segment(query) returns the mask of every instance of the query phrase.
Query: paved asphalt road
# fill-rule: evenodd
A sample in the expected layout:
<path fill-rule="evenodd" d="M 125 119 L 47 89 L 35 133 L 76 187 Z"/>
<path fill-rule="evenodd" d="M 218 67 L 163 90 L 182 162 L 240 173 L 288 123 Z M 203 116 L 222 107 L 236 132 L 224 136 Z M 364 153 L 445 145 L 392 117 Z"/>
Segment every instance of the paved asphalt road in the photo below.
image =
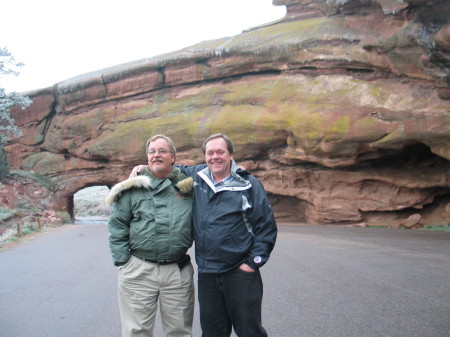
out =
<path fill-rule="evenodd" d="M 262 270 L 265 288 L 263 321 L 270 337 L 450 337 L 450 233 L 420 231 L 338 227 L 292 226 L 279 226 L 279 237 L 271 259 Z M 91 225 L 69 225 L 47 232 L 35 239 L 0 253 L 0 337 L 120 337 L 120 324 L 116 295 L 116 270 L 112 265 L 107 244 L 107 229 L 104 224 Z M 196 310 L 194 337 L 201 337 Z M 163 336 L 159 320 L 155 329 L 155 337 Z"/>

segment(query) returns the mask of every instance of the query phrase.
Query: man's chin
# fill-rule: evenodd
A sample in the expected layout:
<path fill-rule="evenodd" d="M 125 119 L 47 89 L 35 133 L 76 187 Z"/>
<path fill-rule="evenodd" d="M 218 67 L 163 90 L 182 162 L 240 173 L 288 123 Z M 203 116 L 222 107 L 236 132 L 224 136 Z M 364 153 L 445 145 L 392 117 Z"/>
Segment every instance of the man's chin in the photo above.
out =
<path fill-rule="evenodd" d="M 162 165 L 157 165 L 153 164 L 150 168 L 150 171 L 153 172 L 157 173 L 161 172 L 165 170 L 165 167 Z"/>
<path fill-rule="evenodd" d="M 217 176 L 215 175 L 221 175 L 224 171 L 224 170 L 221 166 L 220 168 L 213 169 L 210 171 L 214 174 L 213 175 Z"/>

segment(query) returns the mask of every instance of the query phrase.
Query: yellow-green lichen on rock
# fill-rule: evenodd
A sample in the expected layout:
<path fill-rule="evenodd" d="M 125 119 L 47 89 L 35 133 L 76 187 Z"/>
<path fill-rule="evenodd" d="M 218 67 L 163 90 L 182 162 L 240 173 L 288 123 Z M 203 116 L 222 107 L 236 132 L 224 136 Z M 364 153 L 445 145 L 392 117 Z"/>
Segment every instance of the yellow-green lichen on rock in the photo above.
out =
<path fill-rule="evenodd" d="M 65 165 L 65 161 L 64 156 L 60 154 L 56 154 L 48 152 L 41 152 L 39 153 L 32 154 L 26 158 L 22 163 L 21 168 L 22 170 L 33 171 L 38 172 L 42 174 L 53 174 L 64 171 Z"/>

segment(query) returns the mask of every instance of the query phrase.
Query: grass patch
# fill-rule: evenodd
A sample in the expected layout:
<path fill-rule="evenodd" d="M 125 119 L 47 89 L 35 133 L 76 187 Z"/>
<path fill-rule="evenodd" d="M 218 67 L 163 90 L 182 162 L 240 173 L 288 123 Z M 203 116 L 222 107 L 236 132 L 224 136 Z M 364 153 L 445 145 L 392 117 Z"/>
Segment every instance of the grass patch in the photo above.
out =
<path fill-rule="evenodd" d="M 63 224 L 71 224 L 72 222 L 72 220 L 69 214 L 70 213 L 68 213 L 64 211 L 58 211 L 56 214 L 57 217 L 63 220 Z"/>
<path fill-rule="evenodd" d="M 21 239 L 15 234 L 11 236 L 10 236 L 7 240 L 0 242 L 0 248 L 2 248 L 10 243 L 14 243 L 19 241 Z"/>
<path fill-rule="evenodd" d="M 21 244 L 21 243 L 26 242 L 33 239 L 36 235 L 40 235 L 41 233 L 42 232 L 37 232 L 31 229 L 26 228 L 22 230 L 22 237 L 19 237 L 16 232 L 2 241 L 0 241 L 0 252 L 14 247 Z"/>
<path fill-rule="evenodd" d="M 57 225 L 43 226 L 41 230 L 39 230 L 37 223 L 31 222 L 25 222 L 22 226 L 22 236 L 19 236 L 16 230 L 17 224 L 7 232 L 4 233 L 3 236 L 0 236 L 0 252 L 17 246 L 21 244 L 32 240 L 38 237 L 42 234 L 55 228 L 62 226 L 63 225 Z"/>
<path fill-rule="evenodd" d="M 16 214 L 16 212 L 15 211 L 5 207 L 0 207 L 0 222 L 2 222 L 11 218 L 15 216 Z"/>
<path fill-rule="evenodd" d="M 450 225 L 446 225 L 438 226 L 440 225 L 436 225 L 434 226 L 426 226 L 422 229 L 425 230 L 437 231 L 446 232 L 450 232 Z"/>
<path fill-rule="evenodd" d="M 38 231 L 34 228 L 32 227 L 28 227 L 23 229 L 22 228 L 22 232 L 23 236 L 25 236 L 36 232 Z"/>

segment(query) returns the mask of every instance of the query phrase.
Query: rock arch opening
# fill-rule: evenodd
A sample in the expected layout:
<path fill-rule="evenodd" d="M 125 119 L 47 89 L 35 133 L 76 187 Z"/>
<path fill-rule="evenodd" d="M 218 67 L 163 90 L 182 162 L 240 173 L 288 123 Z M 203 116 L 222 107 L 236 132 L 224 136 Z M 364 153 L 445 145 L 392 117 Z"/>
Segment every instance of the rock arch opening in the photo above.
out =
<path fill-rule="evenodd" d="M 110 191 L 110 187 L 106 185 L 97 185 L 93 186 L 88 186 L 79 190 L 73 195 L 72 200 L 72 207 L 68 207 L 73 209 L 71 213 L 69 209 L 69 212 L 75 221 L 83 219 L 88 217 L 93 218 L 107 218 L 110 214 L 111 208 L 106 205 L 104 201 L 106 196 Z"/>

